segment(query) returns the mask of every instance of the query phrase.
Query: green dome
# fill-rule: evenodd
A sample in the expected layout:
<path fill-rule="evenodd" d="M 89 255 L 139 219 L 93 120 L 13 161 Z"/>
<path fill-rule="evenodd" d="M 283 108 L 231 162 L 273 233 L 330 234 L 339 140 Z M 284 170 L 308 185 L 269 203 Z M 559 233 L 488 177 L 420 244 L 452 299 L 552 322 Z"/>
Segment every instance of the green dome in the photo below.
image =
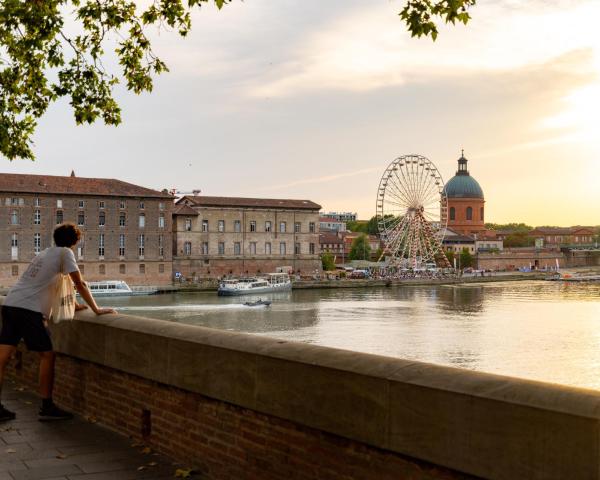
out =
<path fill-rule="evenodd" d="M 483 191 L 478 182 L 472 177 L 470 175 L 467 169 L 467 164 L 468 160 L 463 155 L 458 161 L 458 170 L 455 176 L 449 180 L 445 186 L 445 192 L 448 198 L 484 198 Z"/>

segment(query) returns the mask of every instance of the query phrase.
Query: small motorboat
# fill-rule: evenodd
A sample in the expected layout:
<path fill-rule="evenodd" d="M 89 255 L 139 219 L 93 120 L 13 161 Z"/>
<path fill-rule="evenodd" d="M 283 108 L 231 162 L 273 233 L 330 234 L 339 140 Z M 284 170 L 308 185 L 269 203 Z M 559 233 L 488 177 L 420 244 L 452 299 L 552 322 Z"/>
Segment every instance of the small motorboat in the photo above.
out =
<path fill-rule="evenodd" d="M 271 305 L 272 302 L 270 301 L 259 299 L 259 300 L 252 302 L 245 302 L 244 305 L 250 307 L 256 307 L 263 306 L 267 307 Z"/>

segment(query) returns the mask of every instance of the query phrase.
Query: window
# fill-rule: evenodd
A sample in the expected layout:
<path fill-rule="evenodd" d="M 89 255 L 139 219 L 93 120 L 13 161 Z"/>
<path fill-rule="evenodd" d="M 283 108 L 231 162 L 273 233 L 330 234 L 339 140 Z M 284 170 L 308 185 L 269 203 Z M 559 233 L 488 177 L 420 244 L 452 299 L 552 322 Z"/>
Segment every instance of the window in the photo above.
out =
<path fill-rule="evenodd" d="M 159 235 L 158 238 L 158 251 L 159 257 L 163 257 L 164 255 L 164 237 L 163 235 Z"/>
<path fill-rule="evenodd" d="M 235 220 L 234 223 L 234 232 L 240 232 L 241 230 L 241 224 L 240 220 Z"/>
<path fill-rule="evenodd" d="M 139 209 L 144 209 L 145 207 L 144 201 L 142 200 L 140 200 L 139 203 Z"/>
<path fill-rule="evenodd" d="M 105 214 L 104 212 L 100 212 L 99 215 L 99 223 L 98 223 L 100 227 L 106 226 L 105 225 Z"/>
<path fill-rule="evenodd" d="M 256 221 L 250 221 L 250 232 L 256 232 Z"/>
<path fill-rule="evenodd" d="M 146 270 L 145 268 L 145 264 L 139 264 L 139 273 L 141 274 L 145 274 Z"/>
<path fill-rule="evenodd" d="M 480 220 L 483 221 L 484 221 L 484 207 L 480 207 Z"/>
<path fill-rule="evenodd" d="M 187 241 L 188 242 L 184 242 L 184 255 L 189 256 L 191 255 L 191 251 L 192 247 L 191 242 Z"/>
<path fill-rule="evenodd" d="M 249 246 L 249 250 L 251 255 L 255 255 L 256 253 L 256 242 L 250 242 Z"/>
<path fill-rule="evenodd" d="M 265 245 L 265 253 L 266 255 L 270 255 L 271 253 L 271 244 L 270 242 L 266 242 Z"/>
<path fill-rule="evenodd" d="M 472 207 L 468 206 L 466 210 L 466 220 L 472 220 L 473 215 L 473 211 Z"/>
<path fill-rule="evenodd" d="M 125 200 L 120 200 L 119 203 L 119 207 L 120 209 L 124 209 L 126 208 L 126 204 Z"/>
<path fill-rule="evenodd" d="M 19 274 L 19 270 L 18 265 L 13 265 L 11 269 L 12 276 L 18 276 Z"/>
<path fill-rule="evenodd" d="M 280 222 L 279 230 L 281 234 L 286 232 L 286 222 Z"/>
<path fill-rule="evenodd" d="M 191 231 L 192 229 L 192 220 L 190 218 L 186 218 L 185 221 L 185 231 Z"/>
<path fill-rule="evenodd" d="M 119 267 L 119 273 L 121 274 L 125 274 L 126 272 L 126 265 L 124 264 L 120 264 Z"/>
<path fill-rule="evenodd" d="M 35 197 L 34 200 L 34 206 L 38 207 L 41 206 L 41 199 L 39 197 Z"/>
<path fill-rule="evenodd" d="M 41 223 L 41 211 L 39 210 L 35 210 L 34 213 L 34 224 L 36 225 L 40 225 Z"/>
<path fill-rule="evenodd" d="M 225 221 L 223 220 L 218 220 L 218 232 L 224 232 L 225 230 Z"/>
<path fill-rule="evenodd" d="M 104 264 L 100 264 L 102 265 L 99 265 L 99 274 L 101 275 L 105 275 L 106 271 L 106 269 Z"/>
<path fill-rule="evenodd" d="M 449 218 L 451 220 L 455 220 L 455 207 L 450 207 L 450 211 Z"/>
<path fill-rule="evenodd" d="M 202 223 L 202 232 L 208 232 L 209 226 L 208 220 L 203 220 Z"/>
<path fill-rule="evenodd" d="M 77 253 L 78 259 L 82 259 L 83 258 L 84 250 L 84 237 L 82 236 L 77 246 Z"/>
<path fill-rule="evenodd" d="M 78 203 L 78 208 L 84 208 L 85 206 L 85 201 L 83 200 L 79 200 Z"/>
<path fill-rule="evenodd" d="M 19 223 L 19 214 L 17 210 L 13 210 L 11 213 L 11 219 L 10 223 L 13 225 L 18 225 Z"/>
<path fill-rule="evenodd" d="M 225 251 L 225 246 L 224 242 L 219 242 L 218 245 L 218 254 L 220 255 L 224 255 Z"/>
<path fill-rule="evenodd" d="M 240 255 L 241 253 L 241 243 L 239 242 L 234 242 L 234 255 Z"/>
<path fill-rule="evenodd" d="M 85 216 L 84 212 L 79 212 L 78 215 L 77 224 L 78 226 L 82 226 L 85 225 Z"/>
<path fill-rule="evenodd" d="M 18 235 L 17 233 L 13 233 L 11 236 L 11 247 L 18 247 Z"/>
<path fill-rule="evenodd" d="M 99 240 L 98 244 L 99 246 L 98 253 L 99 257 L 103 258 L 105 253 L 105 235 L 103 234 L 99 234 Z"/>
<path fill-rule="evenodd" d="M 315 244 L 313 243 L 309 243 L 309 254 L 315 254 Z"/>
<path fill-rule="evenodd" d="M 301 223 L 299 222 L 295 222 L 294 227 L 294 232 L 296 233 L 300 233 L 301 231 Z"/>
<path fill-rule="evenodd" d="M 159 202 L 159 210 L 162 211 L 165 209 L 165 203 L 163 202 Z"/>
<path fill-rule="evenodd" d="M 301 244 L 299 243 L 295 243 L 294 248 L 294 252 L 297 256 L 298 255 L 301 253 Z"/>
<path fill-rule="evenodd" d="M 159 216 L 158 222 L 158 226 L 160 229 L 164 229 L 165 227 L 165 217 L 164 213 L 160 213 Z"/>
<path fill-rule="evenodd" d="M 208 242 L 203 242 L 202 247 L 202 254 L 204 255 L 208 255 L 209 251 L 209 247 Z"/>
<path fill-rule="evenodd" d="M 309 222 L 309 233 L 315 233 L 315 222 Z"/>
<path fill-rule="evenodd" d="M 165 264 L 159 264 L 158 267 L 158 272 L 160 273 L 164 273 L 165 270 L 164 265 Z"/>
<path fill-rule="evenodd" d="M 145 226 L 145 214 L 140 214 L 139 217 L 139 228 L 144 228 Z"/>
<path fill-rule="evenodd" d="M 62 210 L 58 210 L 56 213 L 56 224 L 62 224 L 63 222 L 63 212 Z"/>
<path fill-rule="evenodd" d="M 124 213 L 120 213 L 119 216 L 119 226 L 122 227 L 126 226 L 126 214 Z"/>
<path fill-rule="evenodd" d="M 143 258 L 144 254 L 145 246 L 145 236 L 144 234 L 140 234 L 138 238 L 138 251 L 139 257 Z"/>
<path fill-rule="evenodd" d="M 266 221 L 265 224 L 265 232 L 271 232 L 272 226 L 272 225 L 271 221 Z"/>
<path fill-rule="evenodd" d="M 280 253 L 281 255 L 285 255 L 286 253 L 286 246 L 285 242 L 280 242 Z"/>
<path fill-rule="evenodd" d="M 41 249 L 41 234 L 37 233 L 35 233 L 34 236 L 34 253 L 36 254 L 40 253 Z"/>
<path fill-rule="evenodd" d="M 105 201 L 99 201 L 99 209 L 104 209 L 105 207 Z"/>
<path fill-rule="evenodd" d="M 56 208 L 60 208 L 59 209 L 63 208 L 63 203 L 62 199 L 57 199 L 56 202 Z"/>
<path fill-rule="evenodd" d="M 119 255 L 120 257 L 124 257 L 125 255 L 125 234 L 119 234 Z"/>

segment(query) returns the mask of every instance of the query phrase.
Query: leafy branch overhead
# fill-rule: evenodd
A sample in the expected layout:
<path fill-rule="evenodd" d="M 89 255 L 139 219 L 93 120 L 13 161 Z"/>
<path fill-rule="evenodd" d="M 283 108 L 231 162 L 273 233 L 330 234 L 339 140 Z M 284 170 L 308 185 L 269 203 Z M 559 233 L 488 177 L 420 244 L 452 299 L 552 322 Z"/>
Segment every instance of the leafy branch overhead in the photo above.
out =
<path fill-rule="evenodd" d="M 114 87 L 123 80 L 128 89 L 138 94 L 153 89 L 153 77 L 168 70 L 167 65 L 155 55 L 146 32 L 147 27 L 169 28 L 184 36 L 190 31 L 192 10 L 212 1 L 219 9 L 232 0 L 155 0 L 143 9 L 133 0 L 0 0 L 0 153 L 9 159 L 22 158 L 33 159 L 32 139 L 38 120 L 46 111 L 50 103 L 62 97 L 69 99 L 77 124 L 92 123 L 100 117 L 107 125 L 118 125 L 121 121 L 121 110 L 114 96 Z M 470 17 L 466 10 L 477 0 L 409 0 L 400 14 L 412 36 L 430 36 L 435 39 L 438 33 L 435 21 L 467 23 Z M 120 66 L 120 73 L 105 67 L 103 60 L 108 63 L 109 55 L 115 56 Z"/>

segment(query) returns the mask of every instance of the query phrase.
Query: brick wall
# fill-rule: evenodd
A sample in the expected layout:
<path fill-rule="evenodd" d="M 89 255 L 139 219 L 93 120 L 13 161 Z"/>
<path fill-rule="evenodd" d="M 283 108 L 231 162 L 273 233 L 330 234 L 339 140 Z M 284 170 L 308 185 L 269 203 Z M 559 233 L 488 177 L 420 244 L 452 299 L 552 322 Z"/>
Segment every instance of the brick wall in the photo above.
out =
<path fill-rule="evenodd" d="M 221 480 L 358 479 L 396 480 L 401 479 L 468 479 L 473 477 L 340 437 L 190 392 L 64 355 L 59 355 L 57 360 L 55 398 L 58 403 L 111 429 L 148 445 L 153 449 L 194 467 L 207 479 Z M 37 355 L 22 350 L 19 355 L 22 368 L 16 369 L 16 361 L 11 363 L 11 375 L 34 389 L 37 385 Z M 148 417 L 151 427 L 147 427 Z"/>

